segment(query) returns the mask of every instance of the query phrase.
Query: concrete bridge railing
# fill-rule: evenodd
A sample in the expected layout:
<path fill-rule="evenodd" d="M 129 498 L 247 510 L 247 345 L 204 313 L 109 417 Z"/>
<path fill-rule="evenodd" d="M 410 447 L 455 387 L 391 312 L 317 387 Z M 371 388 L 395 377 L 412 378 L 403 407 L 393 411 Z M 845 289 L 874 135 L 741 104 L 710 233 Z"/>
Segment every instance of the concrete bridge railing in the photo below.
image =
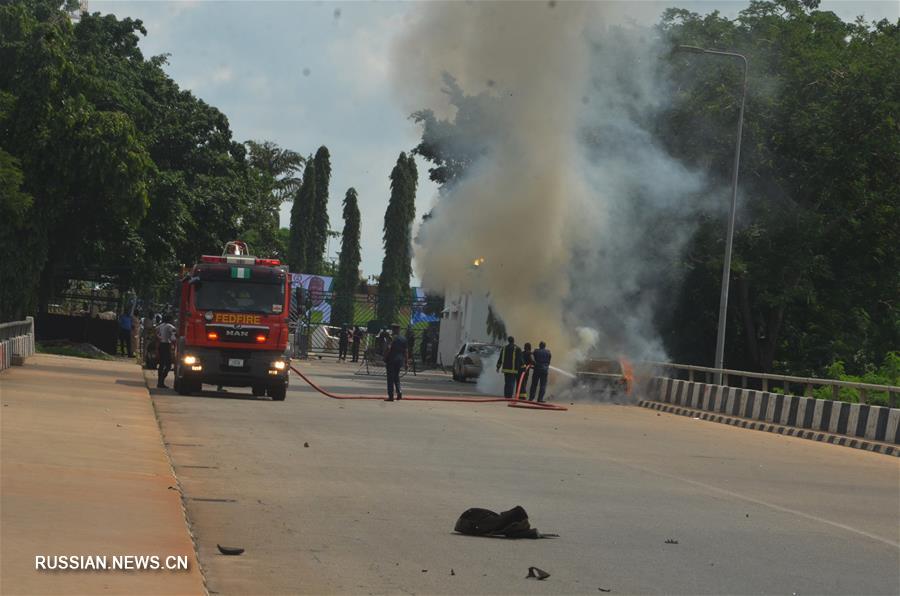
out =
<path fill-rule="evenodd" d="M 22 363 L 23 359 L 35 353 L 35 342 L 34 319 L 30 316 L 23 321 L 0 323 L 0 371 L 7 369 L 12 365 Z"/>
<path fill-rule="evenodd" d="M 900 444 L 900 409 L 873 405 L 828 400 L 749 389 L 662 377 L 652 377 L 644 390 L 647 399 L 678 406 L 780 425 L 895 444 Z"/>
<path fill-rule="evenodd" d="M 646 368 L 653 371 L 655 375 L 692 382 L 699 381 L 712 384 L 717 375 L 722 374 L 722 386 L 739 386 L 743 389 L 748 389 L 748 385 L 765 393 L 779 386 L 784 394 L 799 394 L 810 398 L 815 387 L 830 387 L 833 400 L 838 401 L 841 388 L 858 390 L 860 404 L 868 403 L 870 394 L 874 392 L 887 394 L 890 407 L 900 407 L 900 387 L 820 378 L 799 377 L 769 373 L 760 373 L 691 365 L 655 362 L 643 362 L 637 368 Z M 799 393 L 794 390 L 801 387 Z"/>

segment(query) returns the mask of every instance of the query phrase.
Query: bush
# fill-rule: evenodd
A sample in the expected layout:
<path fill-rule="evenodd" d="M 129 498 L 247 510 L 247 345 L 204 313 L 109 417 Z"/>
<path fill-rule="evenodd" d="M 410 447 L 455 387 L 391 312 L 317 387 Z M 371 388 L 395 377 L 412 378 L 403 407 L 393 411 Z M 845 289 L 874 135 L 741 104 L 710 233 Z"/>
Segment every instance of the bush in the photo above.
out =
<path fill-rule="evenodd" d="M 893 351 L 887 353 L 880 367 L 868 366 L 864 374 L 860 376 L 846 374 L 844 362 L 838 359 L 827 367 L 825 373 L 826 378 L 844 381 L 882 385 L 896 386 L 900 385 L 900 352 Z M 885 392 L 869 392 L 867 396 L 867 403 L 874 405 L 889 406 L 889 394 Z M 840 388 L 838 395 L 838 400 L 853 403 L 859 403 L 859 390 L 850 388 Z M 832 388 L 824 386 L 813 390 L 814 397 L 821 399 L 833 399 Z"/>

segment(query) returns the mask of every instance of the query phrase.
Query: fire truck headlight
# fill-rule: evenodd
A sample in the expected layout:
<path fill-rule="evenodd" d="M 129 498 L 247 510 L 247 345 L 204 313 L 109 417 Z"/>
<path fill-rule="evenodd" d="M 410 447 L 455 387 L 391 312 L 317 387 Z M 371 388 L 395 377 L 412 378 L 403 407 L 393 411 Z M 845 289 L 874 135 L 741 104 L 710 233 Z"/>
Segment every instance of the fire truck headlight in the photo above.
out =
<path fill-rule="evenodd" d="M 198 363 L 198 358 L 192 355 L 185 355 L 183 358 L 183 363 L 186 365 L 190 366 L 194 365 Z"/>
<path fill-rule="evenodd" d="M 281 371 L 285 370 L 287 365 L 285 361 L 283 360 L 277 360 L 273 362 L 272 363 L 272 368 L 276 370 Z"/>
<path fill-rule="evenodd" d="M 204 315 L 205 320 L 208 321 L 212 321 L 214 317 L 214 315 L 212 311 L 207 311 Z"/>

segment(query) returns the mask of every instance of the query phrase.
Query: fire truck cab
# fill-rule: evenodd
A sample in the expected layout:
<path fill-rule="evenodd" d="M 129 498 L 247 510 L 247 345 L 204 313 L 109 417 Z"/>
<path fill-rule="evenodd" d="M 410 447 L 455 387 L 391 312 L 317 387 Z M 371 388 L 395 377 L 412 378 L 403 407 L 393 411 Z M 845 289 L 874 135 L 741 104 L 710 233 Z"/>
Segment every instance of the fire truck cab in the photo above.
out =
<path fill-rule="evenodd" d="M 180 394 L 185 395 L 200 391 L 202 384 L 237 387 L 251 387 L 254 396 L 268 395 L 275 401 L 285 400 L 289 374 L 288 327 L 290 296 L 290 277 L 286 268 L 278 260 L 250 257 L 247 245 L 239 240 L 227 243 L 222 256 L 205 255 L 183 277 L 179 285 L 178 338 L 176 348 L 174 389 Z"/>

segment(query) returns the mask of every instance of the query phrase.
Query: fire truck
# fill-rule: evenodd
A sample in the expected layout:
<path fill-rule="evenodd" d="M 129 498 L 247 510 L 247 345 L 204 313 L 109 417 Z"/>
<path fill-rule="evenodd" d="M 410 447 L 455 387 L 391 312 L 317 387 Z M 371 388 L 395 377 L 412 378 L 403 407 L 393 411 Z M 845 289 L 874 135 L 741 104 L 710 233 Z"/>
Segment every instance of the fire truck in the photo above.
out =
<path fill-rule="evenodd" d="M 290 296 L 290 278 L 287 268 L 277 260 L 251 256 L 246 244 L 240 241 L 227 242 L 222 256 L 204 255 L 183 277 L 178 286 L 178 336 L 174 361 L 175 371 L 174 389 L 182 395 L 200 392 L 202 384 L 235 387 L 250 387 L 254 396 L 269 395 L 274 401 L 284 401 L 287 392 L 289 363 L 288 351 Z"/>

